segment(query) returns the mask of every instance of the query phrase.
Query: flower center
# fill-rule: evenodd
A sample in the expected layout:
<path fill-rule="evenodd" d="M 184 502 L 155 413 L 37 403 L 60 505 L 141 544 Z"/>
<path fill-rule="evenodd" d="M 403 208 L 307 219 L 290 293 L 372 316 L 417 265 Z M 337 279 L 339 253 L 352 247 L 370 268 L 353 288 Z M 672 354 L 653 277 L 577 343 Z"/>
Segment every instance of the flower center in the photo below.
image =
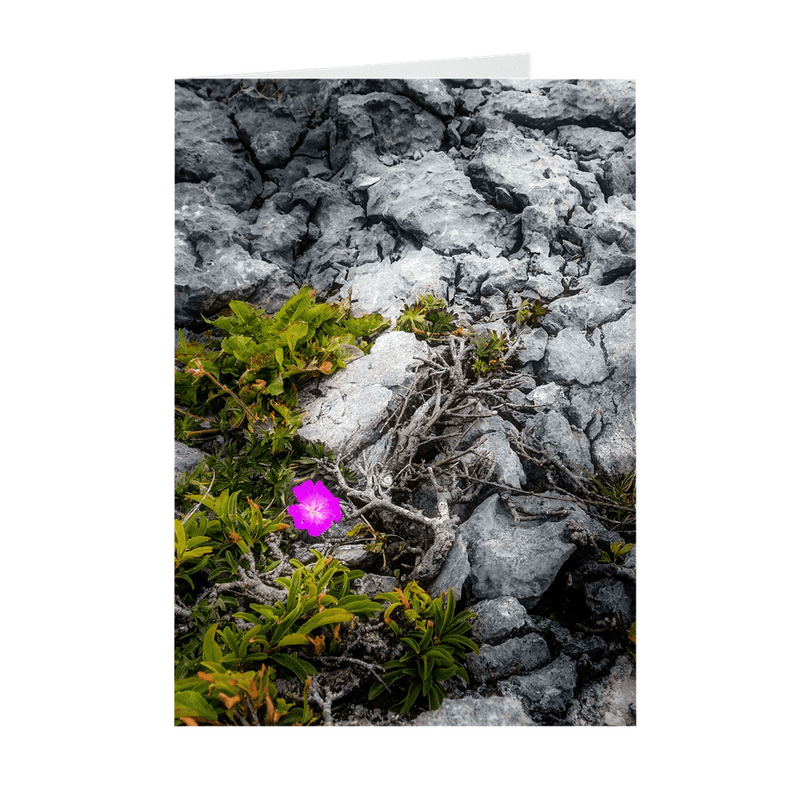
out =
<path fill-rule="evenodd" d="M 319 499 L 313 498 L 308 501 L 305 506 L 306 518 L 310 517 L 315 519 L 323 517 L 322 507 L 321 509 L 322 504 Z"/>

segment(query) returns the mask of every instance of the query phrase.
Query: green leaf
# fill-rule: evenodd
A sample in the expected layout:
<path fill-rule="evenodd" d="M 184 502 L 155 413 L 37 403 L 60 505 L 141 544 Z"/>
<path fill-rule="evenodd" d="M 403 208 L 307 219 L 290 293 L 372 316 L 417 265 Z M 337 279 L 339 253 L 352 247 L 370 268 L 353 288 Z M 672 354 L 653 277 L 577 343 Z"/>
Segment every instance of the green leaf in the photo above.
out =
<path fill-rule="evenodd" d="M 274 396 L 281 395 L 284 391 L 284 382 L 281 373 L 277 373 L 265 390 L 267 394 Z"/>
<path fill-rule="evenodd" d="M 302 659 L 292 656 L 277 653 L 270 656 L 272 661 L 292 673 L 301 680 L 304 681 L 306 676 L 318 674 L 316 668 L 308 662 Z"/>
<path fill-rule="evenodd" d="M 379 696 L 385 689 L 384 685 L 378 682 L 376 682 L 370 689 L 368 693 L 368 699 L 372 700 Z"/>
<path fill-rule="evenodd" d="M 235 612 L 232 616 L 239 619 L 249 622 L 255 625 L 261 625 L 261 620 L 257 617 L 253 615 L 246 612 Z"/>
<path fill-rule="evenodd" d="M 301 578 L 301 574 L 304 570 L 298 567 L 293 574 L 288 589 L 288 593 L 286 601 L 286 607 L 290 608 L 294 606 L 299 588 Z"/>
<path fill-rule="evenodd" d="M 215 640 L 218 623 L 214 623 L 209 627 L 204 636 L 203 641 L 203 661 L 221 662 L 223 655 L 222 650 Z"/>
<path fill-rule="evenodd" d="M 422 690 L 424 695 L 428 695 L 430 691 L 432 683 L 432 673 L 434 665 L 433 661 L 429 662 L 426 656 L 422 656 Z"/>
<path fill-rule="evenodd" d="M 412 684 L 404 701 L 400 704 L 393 707 L 393 710 L 397 710 L 402 714 L 408 712 L 415 702 L 420 693 L 422 686 L 418 681 L 417 683 Z"/>
<path fill-rule="evenodd" d="M 211 721 L 217 721 L 217 713 L 210 705 L 201 694 L 195 691 L 181 691 L 175 693 L 175 717 L 190 717 L 207 719 Z"/>
<path fill-rule="evenodd" d="M 341 599 L 338 604 L 338 608 L 343 608 L 357 615 L 368 614 L 372 614 L 383 610 L 383 606 L 370 600 L 365 595 L 359 596 L 351 595 Z"/>
<path fill-rule="evenodd" d="M 433 679 L 438 682 L 442 682 L 447 680 L 457 674 L 458 668 L 457 664 L 449 667 L 442 667 L 436 668 L 433 672 Z"/>
<path fill-rule="evenodd" d="M 270 641 L 270 646 L 274 648 L 288 631 L 301 614 L 302 610 L 302 606 L 297 606 L 287 613 L 272 634 Z"/>
<path fill-rule="evenodd" d="M 205 546 L 201 547 L 188 550 L 184 553 L 184 560 L 195 558 L 199 558 L 205 555 L 209 554 L 213 552 L 213 548 L 210 546 Z"/>
<path fill-rule="evenodd" d="M 309 640 L 305 634 L 295 633 L 291 633 L 281 638 L 277 645 L 279 647 L 285 647 L 295 645 L 309 645 Z"/>
<path fill-rule="evenodd" d="M 176 519 L 174 523 L 176 542 L 176 559 L 180 562 L 186 548 L 186 536 L 184 526 L 181 520 Z"/>
<path fill-rule="evenodd" d="M 430 693 L 428 695 L 429 710 L 435 710 L 439 708 L 445 696 L 443 689 L 438 684 L 432 684 Z"/>
<path fill-rule="evenodd" d="M 306 634 L 323 625 L 352 621 L 354 615 L 349 611 L 339 608 L 329 608 L 321 611 L 315 615 L 298 629 L 297 633 Z"/>
<path fill-rule="evenodd" d="M 434 632 L 433 626 L 429 627 L 426 627 L 422 639 L 420 643 L 420 650 L 427 650 L 431 643 L 433 638 Z"/>
<path fill-rule="evenodd" d="M 419 645 L 413 638 L 409 637 L 402 637 L 400 641 L 404 643 L 408 647 L 412 649 L 416 654 L 420 654 L 420 649 Z"/>
<path fill-rule="evenodd" d="M 456 603 L 454 593 L 452 588 L 448 588 L 447 597 L 447 603 L 444 616 L 444 623 L 441 630 L 442 635 L 446 633 L 453 620 L 455 611 Z"/>
<path fill-rule="evenodd" d="M 479 647 L 477 643 L 467 637 L 457 634 L 449 634 L 441 639 L 441 643 L 447 645 L 452 645 L 460 649 L 465 647 L 477 652 L 479 651 Z"/>
<path fill-rule="evenodd" d="M 249 336 L 237 335 L 233 335 L 224 339 L 221 344 L 222 351 L 234 356 L 238 360 L 245 363 L 249 362 L 251 358 L 259 353 L 261 349 L 257 343 Z"/>

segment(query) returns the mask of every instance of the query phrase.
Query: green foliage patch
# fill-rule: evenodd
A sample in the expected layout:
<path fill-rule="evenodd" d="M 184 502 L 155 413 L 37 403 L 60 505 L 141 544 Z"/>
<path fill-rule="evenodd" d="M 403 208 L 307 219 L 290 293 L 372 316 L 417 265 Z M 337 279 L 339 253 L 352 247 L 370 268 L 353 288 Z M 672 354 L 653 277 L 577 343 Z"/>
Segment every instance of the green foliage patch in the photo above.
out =
<path fill-rule="evenodd" d="M 231 301 L 230 310 L 207 322 L 216 330 L 189 342 L 181 334 L 176 353 L 176 439 L 193 444 L 222 435 L 224 445 L 177 482 L 174 556 L 176 619 L 175 658 L 175 725 L 310 725 L 318 721 L 308 706 L 308 696 L 317 668 L 307 659 L 336 657 L 356 642 L 360 624 L 379 625 L 386 640 L 398 637 L 406 652 L 399 660 L 386 663 L 387 686 L 398 685 L 406 695 L 395 707 L 408 711 L 418 701 L 436 709 L 445 695 L 442 682 L 455 675 L 469 681 L 462 662 L 466 649 L 478 649 L 468 636 L 468 613 L 455 614 L 455 597 L 432 599 L 412 581 L 404 590 L 373 597 L 352 592 L 352 583 L 365 574 L 311 549 L 316 560 L 309 564 L 288 557 L 289 546 L 298 533 L 284 519 L 295 485 L 319 476 L 318 460 L 335 458 L 322 444 L 303 441 L 296 434 L 302 420 L 297 390 L 305 381 L 331 374 L 370 349 L 375 337 L 390 324 L 378 315 L 351 318 L 348 304 L 317 304 L 306 286 L 272 317 L 242 301 Z M 464 333 L 454 325 L 441 300 L 425 295 L 418 302 L 425 319 L 417 320 L 428 337 Z M 350 530 L 349 535 L 368 536 L 367 549 L 386 558 L 387 536 L 366 524 Z M 252 580 L 270 582 L 261 586 L 265 602 L 252 602 Z M 343 479 L 354 483 L 356 474 L 341 466 Z M 294 697 L 283 685 L 301 687 Z M 400 624 L 393 616 L 403 606 Z"/>
<path fill-rule="evenodd" d="M 229 312 L 206 322 L 227 334 L 220 339 L 207 337 L 205 341 L 186 341 L 181 332 L 175 359 L 185 368 L 176 371 L 176 406 L 180 415 L 176 430 L 179 440 L 188 441 L 211 432 L 222 432 L 244 428 L 251 432 L 272 433 L 274 452 L 279 452 L 299 426 L 302 419 L 291 410 L 297 405 L 297 388 L 312 378 L 330 374 L 342 368 L 355 356 L 370 352 L 372 338 L 390 324 L 378 314 L 352 318 L 347 306 L 316 303 L 312 288 L 304 287 L 272 316 L 242 301 L 231 300 Z"/>
<path fill-rule="evenodd" d="M 398 586 L 394 591 L 374 596 L 389 602 L 382 618 L 406 647 L 406 652 L 398 659 L 383 664 L 386 670 L 383 683 L 376 683 L 369 692 L 369 699 L 377 698 L 387 686 L 398 684 L 404 695 L 403 699 L 392 707 L 395 712 L 406 713 L 417 703 L 426 703 L 429 710 L 438 709 L 445 696 L 443 682 L 457 675 L 468 685 L 469 678 L 463 664 L 467 649 L 478 652 L 478 645 L 467 635 L 470 630 L 469 619 L 478 615 L 465 611 L 455 614 L 455 597 L 452 589 L 448 589 L 446 606 L 442 597 L 433 599 L 412 580 L 402 591 Z M 392 613 L 402 607 L 401 624 L 391 618 Z"/>

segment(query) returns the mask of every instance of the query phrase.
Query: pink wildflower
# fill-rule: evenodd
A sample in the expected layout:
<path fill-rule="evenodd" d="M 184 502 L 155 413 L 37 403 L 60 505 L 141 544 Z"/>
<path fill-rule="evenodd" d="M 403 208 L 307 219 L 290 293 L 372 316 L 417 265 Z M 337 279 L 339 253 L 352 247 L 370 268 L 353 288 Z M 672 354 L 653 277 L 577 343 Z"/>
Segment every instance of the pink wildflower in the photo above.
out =
<path fill-rule="evenodd" d="M 300 529 L 306 529 L 311 536 L 319 536 L 329 528 L 333 522 L 338 522 L 342 517 L 340 500 L 332 494 L 321 481 L 315 483 L 310 479 L 292 489 L 298 500 L 298 504 L 288 506 L 288 512 L 292 516 L 295 526 Z"/>

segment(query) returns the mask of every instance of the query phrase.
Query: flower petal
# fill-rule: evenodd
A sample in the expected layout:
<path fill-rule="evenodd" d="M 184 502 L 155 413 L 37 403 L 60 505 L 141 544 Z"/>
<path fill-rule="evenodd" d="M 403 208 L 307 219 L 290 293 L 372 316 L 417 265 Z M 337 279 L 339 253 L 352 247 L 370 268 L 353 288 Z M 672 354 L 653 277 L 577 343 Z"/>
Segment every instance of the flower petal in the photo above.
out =
<path fill-rule="evenodd" d="M 301 484 L 293 488 L 293 492 L 297 498 L 299 503 L 303 504 L 312 496 L 316 494 L 315 486 L 313 481 L 309 479 Z"/>

